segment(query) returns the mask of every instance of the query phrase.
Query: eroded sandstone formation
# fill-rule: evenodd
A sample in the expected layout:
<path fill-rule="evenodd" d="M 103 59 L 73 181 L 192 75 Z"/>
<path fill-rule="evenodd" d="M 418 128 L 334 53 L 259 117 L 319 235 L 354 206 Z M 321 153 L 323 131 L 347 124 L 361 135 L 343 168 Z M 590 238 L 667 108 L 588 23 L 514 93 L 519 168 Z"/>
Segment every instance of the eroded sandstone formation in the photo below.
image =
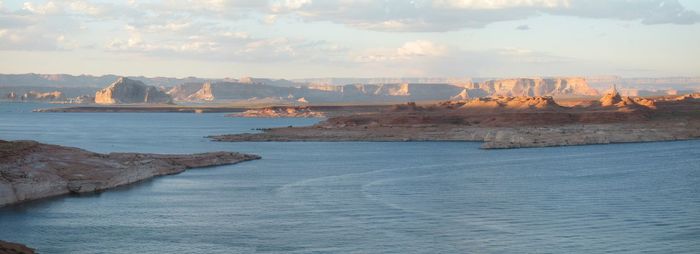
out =
<path fill-rule="evenodd" d="M 600 94 L 597 91 L 589 86 L 585 78 L 573 77 L 565 78 L 519 78 L 513 79 L 491 80 L 475 84 L 473 88 L 477 88 L 485 91 L 492 96 L 544 96 L 567 95 L 596 96 Z"/>
<path fill-rule="evenodd" d="M 0 141 L 0 206 L 10 204 L 70 193 L 82 193 L 99 191 L 147 179 L 155 176 L 179 173 L 187 169 L 237 163 L 244 161 L 259 159 L 259 156 L 246 154 L 227 152 L 215 152 L 185 155 L 173 155 L 126 153 L 115 153 L 105 154 L 95 153 L 80 149 L 55 145 L 44 144 L 32 141 Z"/>
<path fill-rule="evenodd" d="M 118 104 L 141 103 L 171 103 L 172 101 L 171 97 L 167 94 L 154 86 L 149 86 L 140 81 L 122 77 L 105 88 L 96 92 L 94 101 L 98 104 Z"/>
<path fill-rule="evenodd" d="M 241 113 L 230 114 L 226 116 L 239 117 L 245 117 L 268 118 L 278 118 L 282 117 L 299 118 L 321 118 L 325 117 L 325 113 L 312 111 L 311 108 L 303 106 L 293 106 L 289 107 L 279 106 L 269 107 L 258 109 L 251 109 Z"/>

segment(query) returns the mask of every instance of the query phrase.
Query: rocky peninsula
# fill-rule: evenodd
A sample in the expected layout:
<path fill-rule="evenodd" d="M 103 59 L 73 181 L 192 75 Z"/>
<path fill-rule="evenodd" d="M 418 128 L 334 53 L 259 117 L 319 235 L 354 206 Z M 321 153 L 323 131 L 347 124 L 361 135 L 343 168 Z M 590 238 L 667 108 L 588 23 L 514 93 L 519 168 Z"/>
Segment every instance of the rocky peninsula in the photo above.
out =
<path fill-rule="evenodd" d="M 559 105 L 552 97 L 512 97 L 502 96 L 464 100 L 456 100 L 428 105 L 405 104 L 372 114 L 360 114 L 332 117 L 315 125 L 306 127 L 280 128 L 267 129 L 260 133 L 211 136 L 211 140 L 232 142 L 247 141 L 472 141 L 483 142 L 482 149 L 538 147 L 682 140 L 700 138 L 700 93 L 677 97 L 651 98 L 633 98 L 621 96 L 615 89 L 596 101 L 581 101 L 570 106 Z"/>
<path fill-rule="evenodd" d="M 35 253 L 34 249 L 28 247 L 22 244 L 8 242 L 0 240 L 0 254 L 33 254 Z"/>
<path fill-rule="evenodd" d="M 244 154 L 232 152 L 216 152 L 182 155 L 145 154 L 139 153 L 118 153 L 100 154 L 76 148 L 39 143 L 34 141 L 0 141 L 0 206 L 49 197 L 72 193 L 85 193 L 101 191 L 162 175 L 177 174 L 187 169 L 232 164 L 261 158 L 256 155 Z"/>

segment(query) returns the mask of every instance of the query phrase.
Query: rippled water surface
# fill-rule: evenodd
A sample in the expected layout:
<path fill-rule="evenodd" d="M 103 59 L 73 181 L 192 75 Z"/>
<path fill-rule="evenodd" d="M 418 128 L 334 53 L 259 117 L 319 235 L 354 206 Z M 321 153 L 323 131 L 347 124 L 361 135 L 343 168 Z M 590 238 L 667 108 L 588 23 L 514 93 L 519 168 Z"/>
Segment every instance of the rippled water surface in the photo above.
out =
<path fill-rule="evenodd" d="M 206 135 L 248 131 L 252 128 L 312 124 L 311 119 L 251 119 L 227 118 L 220 114 L 150 113 L 29 113 L 30 109 L 47 105 L 0 103 L 0 139 L 28 139 L 83 148 L 100 152 L 123 151 L 182 153 L 222 150 L 254 153 L 264 156 L 262 160 L 235 165 L 191 170 L 178 175 L 162 177 L 95 195 L 67 196 L 0 209 L 0 239 L 24 243 L 46 253 L 233 253 L 239 252 L 300 253 L 316 252 L 349 253 L 700 253 L 700 141 L 487 151 L 478 149 L 479 143 L 441 142 L 389 143 L 219 143 L 207 141 Z"/>

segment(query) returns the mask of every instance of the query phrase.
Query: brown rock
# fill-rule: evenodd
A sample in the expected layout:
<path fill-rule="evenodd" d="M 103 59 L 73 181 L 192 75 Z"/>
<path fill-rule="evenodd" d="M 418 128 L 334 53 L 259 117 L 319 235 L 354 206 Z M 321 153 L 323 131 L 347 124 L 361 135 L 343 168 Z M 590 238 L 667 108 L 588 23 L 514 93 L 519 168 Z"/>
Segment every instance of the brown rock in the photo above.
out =
<path fill-rule="evenodd" d="M 279 106 L 274 107 L 268 107 L 260 109 L 251 109 L 241 113 L 231 114 L 226 116 L 239 117 L 247 117 L 270 118 L 286 117 L 295 118 L 321 118 L 325 117 L 325 113 L 312 111 L 309 107 L 303 106 L 289 107 Z"/>
<path fill-rule="evenodd" d="M 34 91 L 30 91 L 21 96 L 21 100 L 32 101 L 49 101 L 62 100 L 64 97 L 61 91 L 56 91 L 43 93 Z"/>
<path fill-rule="evenodd" d="M 95 103 L 100 104 L 112 104 L 135 103 L 172 103 L 172 99 L 169 95 L 155 87 L 146 85 L 142 81 L 133 80 L 123 77 L 122 77 L 107 87 L 95 93 Z"/>
<path fill-rule="evenodd" d="M 99 154 L 75 148 L 44 144 L 32 141 L 0 141 L 0 206 L 20 202 L 70 193 L 81 193 L 99 191 L 147 179 L 155 176 L 179 173 L 190 168 L 203 167 L 236 163 L 249 160 L 259 159 L 260 156 L 227 152 L 215 152 L 185 155 L 165 155 L 155 154 L 121 153 Z"/>
<path fill-rule="evenodd" d="M 16 243 L 7 242 L 0 240 L 0 254 L 31 254 L 35 253 L 34 249 L 28 247 L 24 245 Z"/>

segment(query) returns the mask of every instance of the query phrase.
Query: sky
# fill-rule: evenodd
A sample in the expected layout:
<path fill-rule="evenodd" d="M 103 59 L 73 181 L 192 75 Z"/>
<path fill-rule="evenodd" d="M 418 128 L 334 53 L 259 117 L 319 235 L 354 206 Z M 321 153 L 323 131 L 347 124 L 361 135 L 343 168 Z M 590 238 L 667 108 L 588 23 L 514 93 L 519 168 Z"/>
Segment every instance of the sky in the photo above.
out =
<path fill-rule="evenodd" d="M 700 0 L 680 0 L 206 0 L 120 1 L 82 0 L 15 1 L 0 0 L 0 73 L 54 73 L 102 75 L 107 74 L 182 77 L 192 76 L 214 78 L 249 76 L 275 78 L 355 77 L 481 77 L 618 75 L 630 77 L 700 76 Z"/>

